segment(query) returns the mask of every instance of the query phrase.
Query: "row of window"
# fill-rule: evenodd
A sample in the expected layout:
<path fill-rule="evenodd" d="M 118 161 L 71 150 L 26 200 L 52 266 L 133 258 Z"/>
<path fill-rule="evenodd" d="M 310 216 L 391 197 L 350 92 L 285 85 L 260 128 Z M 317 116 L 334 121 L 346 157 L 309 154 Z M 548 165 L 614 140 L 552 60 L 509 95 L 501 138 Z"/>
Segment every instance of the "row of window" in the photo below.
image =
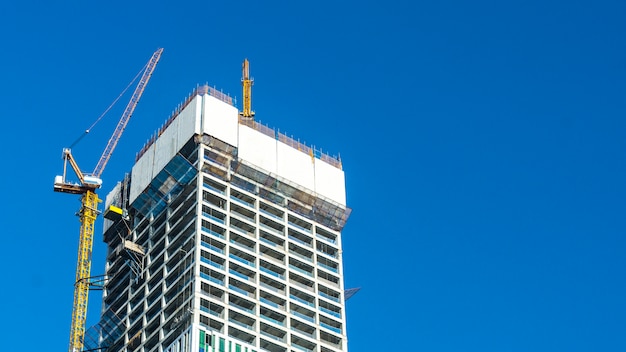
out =
<path fill-rule="evenodd" d="M 314 257 L 312 252 L 294 243 L 289 243 L 287 250 L 289 257 L 282 251 L 277 250 L 265 241 L 258 244 L 258 259 L 256 254 L 257 243 L 247 236 L 241 235 L 231 231 L 228 232 L 204 220 L 203 225 L 203 232 L 201 236 L 201 245 L 212 253 L 205 252 L 204 256 L 208 263 L 222 267 L 227 257 L 252 268 L 259 266 L 261 270 L 284 279 L 286 266 L 299 273 L 312 278 L 318 277 L 339 288 L 339 266 L 337 262 L 323 255 L 318 254 Z M 228 234 L 231 245 L 227 246 L 224 234 Z"/>
<path fill-rule="evenodd" d="M 286 297 L 288 294 L 310 306 L 315 307 L 315 299 L 316 295 L 328 301 L 329 309 L 332 310 L 333 304 L 341 304 L 341 299 L 340 292 L 321 283 L 315 283 L 291 272 L 289 273 L 288 277 L 281 279 L 281 275 L 274 271 L 261 267 L 261 271 L 257 272 L 234 262 L 229 262 L 227 267 L 224 263 L 202 256 L 199 276 L 218 285 L 226 287 L 226 286 L 239 293 L 253 298 L 257 297 L 257 285 L 280 296 Z M 290 285 L 290 291 L 287 293 L 287 281 Z M 227 283 L 227 273 L 229 274 Z M 341 310 L 335 310 L 337 313 Z"/>
<path fill-rule="evenodd" d="M 303 347 L 308 351 L 317 351 L 317 345 L 314 341 L 318 339 L 334 347 L 341 348 L 342 338 L 335 333 L 340 334 L 342 329 L 329 324 L 333 323 L 322 321 L 316 326 L 304 321 L 296 312 L 292 312 L 292 316 L 288 317 L 283 314 L 261 307 L 258 317 L 253 317 L 236 311 L 229 306 L 228 308 L 201 298 L 201 308 L 200 323 L 209 328 L 249 344 L 254 345 L 258 336 L 261 349 L 275 352 L 286 351 L 286 345 L 297 347 Z"/>
<path fill-rule="evenodd" d="M 203 191 L 203 199 L 209 203 L 226 210 L 226 198 L 231 199 L 230 207 L 232 211 L 243 217 L 248 219 L 253 222 L 256 222 L 256 218 L 255 213 L 259 213 L 269 218 L 283 222 L 285 219 L 286 212 L 276 207 L 242 191 L 227 187 L 227 185 L 206 176 L 202 179 L 204 187 L 213 192 Z M 337 234 L 334 233 L 310 222 L 294 215 L 287 213 L 287 223 L 297 229 L 312 234 L 314 233 L 319 238 L 334 244 L 337 244 Z"/>
<path fill-rule="evenodd" d="M 229 161 L 237 158 L 229 148 L 227 152 L 217 150 L 214 145 L 207 145 L 204 150 L 204 164 L 200 169 L 215 179 L 205 177 L 205 184 L 216 192 L 225 195 L 228 189 L 227 185 L 219 180 L 224 180 L 235 188 L 237 192 L 233 194 L 231 187 L 231 195 L 243 203 L 254 207 L 258 197 L 269 204 L 274 204 L 281 208 L 286 207 L 292 212 L 312 221 L 337 231 L 342 229 L 351 211 L 343 206 L 322 197 L 318 197 L 312 190 L 301 187 L 290 181 L 267 173 L 243 162 L 230 163 Z M 284 215 L 279 212 L 279 216 Z"/>
<path fill-rule="evenodd" d="M 259 301 L 268 306 L 281 311 L 286 312 L 291 308 L 290 302 L 297 303 L 296 307 L 300 306 L 305 308 L 308 319 L 316 320 L 314 311 L 316 307 L 330 319 L 336 318 L 341 319 L 341 308 L 337 306 L 335 301 L 317 298 L 294 287 L 290 287 L 288 293 L 283 294 L 268 289 L 261 284 L 262 289 L 233 277 L 228 278 L 227 283 L 224 275 L 218 272 L 202 266 L 201 271 L 201 277 L 212 283 L 202 282 L 201 287 L 203 293 L 221 302 L 226 301 L 224 288 L 228 287 L 231 292 L 237 292 L 239 295 L 232 294 L 229 298 L 230 302 L 251 313 L 256 312 L 256 305 L 249 303 L 250 300 Z"/>
<path fill-rule="evenodd" d="M 267 246 L 284 251 L 286 239 L 289 244 L 289 251 L 294 252 L 308 261 L 312 261 L 313 249 L 329 258 L 318 261 L 323 264 L 324 268 L 338 273 L 339 267 L 338 263 L 332 259 L 339 259 L 339 249 L 333 245 L 322 241 L 316 241 L 310 236 L 290 227 L 287 227 L 286 236 L 284 226 L 261 216 L 258 226 L 258 239 Z M 256 253 L 257 225 L 233 216 L 228 218 L 226 214 L 205 203 L 202 207 L 202 213 L 205 220 L 202 221 L 202 229 L 207 232 L 219 238 L 226 239 L 226 234 L 230 235 L 230 242 L 241 246 Z M 226 231 L 227 223 L 231 231 Z"/>

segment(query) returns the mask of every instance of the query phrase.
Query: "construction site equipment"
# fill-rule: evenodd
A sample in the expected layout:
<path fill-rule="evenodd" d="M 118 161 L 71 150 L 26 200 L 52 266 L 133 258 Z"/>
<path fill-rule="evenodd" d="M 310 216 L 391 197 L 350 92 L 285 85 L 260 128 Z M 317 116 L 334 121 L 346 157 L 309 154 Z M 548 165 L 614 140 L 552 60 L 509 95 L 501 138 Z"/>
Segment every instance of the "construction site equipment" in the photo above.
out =
<path fill-rule="evenodd" d="M 162 53 L 163 49 L 159 48 L 152 56 L 146 65 L 142 76 L 112 135 L 109 140 L 93 172 L 89 174 L 81 172 L 68 147 L 63 150 L 63 158 L 64 162 L 63 175 L 55 177 L 54 186 L 54 191 L 73 194 L 81 194 L 81 207 L 79 212 L 80 228 L 77 264 L 69 347 L 69 352 L 79 352 L 83 350 L 84 342 L 88 297 L 91 280 L 90 274 L 94 232 L 94 224 L 99 213 L 98 205 L 101 201 L 96 194 L 96 189 L 100 188 L 102 184 L 101 175 L 113 152 L 124 130 L 138 103 Z M 75 183 L 68 182 L 66 178 L 67 164 L 69 163 L 79 180 Z"/>
<path fill-rule="evenodd" d="M 249 63 L 247 59 L 244 59 L 242 66 L 242 75 L 243 97 L 243 109 L 240 115 L 244 118 L 249 119 L 253 119 L 255 113 L 251 109 L 251 88 L 253 84 L 253 79 L 250 78 L 249 71 Z"/>

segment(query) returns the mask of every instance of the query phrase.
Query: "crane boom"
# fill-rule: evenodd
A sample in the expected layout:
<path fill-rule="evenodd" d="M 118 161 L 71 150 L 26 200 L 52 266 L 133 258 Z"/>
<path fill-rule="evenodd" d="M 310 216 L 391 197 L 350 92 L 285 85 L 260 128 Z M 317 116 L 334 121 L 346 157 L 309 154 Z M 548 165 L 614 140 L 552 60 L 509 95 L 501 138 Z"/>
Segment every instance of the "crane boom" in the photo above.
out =
<path fill-rule="evenodd" d="M 92 176 L 99 178 L 101 175 L 113 152 L 142 94 L 158 62 L 163 51 L 160 47 L 153 55 L 149 61 L 143 74 L 130 100 L 104 150 L 92 174 Z"/>
<path fill-rule="evenodd" d="M 81 208 L 78 214 L 81 225 L 78 249 L 78 255 L 71 326 L 70 333 L 69 352 L 79 352 L 83 350 L 87 311 L 88 295 L 91 282 L 90 274 L 94 232 L 94 225 L 99 213 L 98 205 L 101 201 L 95 192 L 102 184 L 100 177 L 126 126 L 142 94 L 161 55 L 163 49 L 158 49 L 152 56 L 133 94 L 96 167 L 92 174 L 84 174 L 79 168 L 69 149 L 63 149 L 64 168 L 62 176 L 55 176 L 54 191 L 73 194 L 81 194 Z M 67 162 L 78 176 L 80 183 L 71 183 L 66 181 Z"/>

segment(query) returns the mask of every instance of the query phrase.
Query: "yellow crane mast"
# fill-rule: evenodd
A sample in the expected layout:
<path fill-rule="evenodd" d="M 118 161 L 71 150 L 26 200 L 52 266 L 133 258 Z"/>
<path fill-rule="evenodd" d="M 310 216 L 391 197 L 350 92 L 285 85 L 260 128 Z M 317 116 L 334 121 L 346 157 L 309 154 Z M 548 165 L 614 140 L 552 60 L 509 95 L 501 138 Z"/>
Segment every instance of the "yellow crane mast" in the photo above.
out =
<path fill-rule="evenodd" d="M 73 157 L 69 148 L 63 150 L 64 167 L 62 176 L 55 176 L 54 191 L 73 194 L 81 194 L 81 207 L 79 213 L 80 227 L 77 264 L 69 347 L 69 352 L 79 352 L 83 350 L 89 288 L 90 286 L 91 258 L 93 246 L 94 226 L 98 213 L 98 205 L 101 201 L 95 191 L 103 185 L 100 177 L 116 146 L 159 60 L 163 50 L 159 48 L 151 57 L 135 90 L 101 156 L 94 171 L 90 174 L 83 173 Z M 79 179 L 78 184 L 65 181 L 68 162 Z"/>
<path fill-rule="evenodd" d="M 244 118 L 253 119 L 254 113 L 251 109 L 251 88 L 253 84 L 253 79 L 250 78 L 249 71 L 249 63 L 247 59 L 244 59 L 242 66 L 242 75 L 243 97 L 243 111 L 239 114 Z"/>

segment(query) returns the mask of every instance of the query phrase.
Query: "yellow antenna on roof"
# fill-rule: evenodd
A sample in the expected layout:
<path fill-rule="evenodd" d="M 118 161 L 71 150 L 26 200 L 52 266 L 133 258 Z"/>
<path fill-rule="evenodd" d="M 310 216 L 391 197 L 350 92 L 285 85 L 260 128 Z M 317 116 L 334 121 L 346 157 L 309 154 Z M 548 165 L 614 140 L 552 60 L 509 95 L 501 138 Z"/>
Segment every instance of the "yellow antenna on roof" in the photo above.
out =
<path fill-rule="evenodd" d="M 244 59 L 242 67 L 242 75 L 243 97 L 243 111 L 239 114 L 244 118 L 253 119 L 255 113 L 251 109 L 251 88 L 253 84 L 253 79 L 250 79 L 249 72 L 249 63 L 247 59 Z"/>

